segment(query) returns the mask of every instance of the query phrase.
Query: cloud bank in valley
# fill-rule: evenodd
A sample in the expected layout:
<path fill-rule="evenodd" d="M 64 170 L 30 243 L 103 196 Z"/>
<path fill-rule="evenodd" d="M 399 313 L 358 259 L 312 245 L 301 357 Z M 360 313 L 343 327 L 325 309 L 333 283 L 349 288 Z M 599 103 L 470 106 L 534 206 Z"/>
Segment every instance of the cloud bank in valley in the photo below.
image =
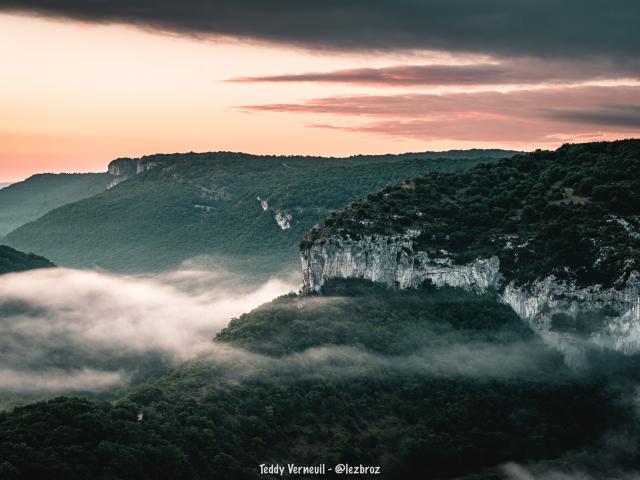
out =
<path fill-rule="evenodd" d="M 29 391 L 102 390 L 127 383 L 141 369 L 150 369 L 177 364 L 207 349 L 214 334 L 225 326 L 230 319 L 297 287 L 279 280 L 272 280 L 256 288 L 244 285 L 242 280 L 225 274 L 194 270 L 184 270 L 168 273 L 156 278 L 128 277 L 95 272 L 56 268 L 0 276 L 0 349 L 2 356 L 0 367 L 0 390 Z"/>
<path fill-rule="evenodd" d="M 397 356 L 386 356 L 351 347 L 326 345 L 281 357 L 262 355 L 211 340 L 215 333 L 225 327 L 229 320 L 297 287 L 294 283 L 272 280 L 255 288 L 245 285 L 244 279 L 222 273 L 189 269 L 178 270 L 155 277 L 133 277 L 86 271 L 56 268 L 0 276 L 0 349 L 3 353 L 0 365 L 0 391 L 23 393 L 108 390 L 139 381 L 152 374 L 191 359 L 206 362 L 216 374 L 217 381 L 227 380 L 236 381 L 258 377 L 289 381 L 302 375 L 353 376 L 407 373 L 425 375 L 449 375 L 485 378 L 503 378 L 533 374 L 541 367 L 538 340 L 501 345 L 457 340 L 442 348 L 430 349 Z M 332 302 L 351 301 L 343 298 L 314 298 L 307 302 L 313 308 Z"/>
<path fill-rule="evenodd" d="M 46 369 L 42 374 L 34 371 L 6 368 L 0 368 L 0 392 L 35 393 L 72 391 L 100 391 L 123 386 L 129 379 L 129 375 L 122 371 L 107 371 L 85 368 L 68 370 L 58 369 Z"/>
<path fill-rule="evenodd" d="M 331 378 L 380 377 L 404 374 L 439 377 L 463 377 L 488 380 L 526 377 L 534 380 L 548 365 L 550 358 L 539 340 L 517 342 L 501 345 L 484 342 L 458 340 L 441 347 L 425 349 L 403 355 L 383 355 L 355 347 L 330 345 L 315 347 L 281 357 L 274 357 L 254 353 L 222 343 L 216 343 L 196 360 L 205 363 L 216 371 L 218 381 L 237 381 L 259 378 L 267 378 L 273 381 L 288 381 L 310 377 Z"/>

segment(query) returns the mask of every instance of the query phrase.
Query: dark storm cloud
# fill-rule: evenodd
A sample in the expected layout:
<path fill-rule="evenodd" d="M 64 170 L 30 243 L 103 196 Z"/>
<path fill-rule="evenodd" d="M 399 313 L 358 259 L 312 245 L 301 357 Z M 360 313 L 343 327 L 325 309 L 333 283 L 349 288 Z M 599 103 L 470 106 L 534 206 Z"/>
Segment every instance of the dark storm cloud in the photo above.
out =
<path fill-rule="evenodd" d="M 526 60 L 506 60 L 499 63 L 483 63 L 459 65 L 438 64 L 420 65 L 398 65 L 381 68 L 363 68 L 345 69 L 326 72 L 312 72 L 266 76 L 234 78 L 228 81 L 237 83 L 280 82 L 303 82 L 336 83 L 370 86 L 398 87 L 415 86 L 464 85 L 533 84 L 553 84 L 611 79 L 617 76 L 638 76 L 632 65 L 627 65 L 629 71 L 625 72 L 622 66 L 615 66 L 608 62 L 563 62 L 528 59 Z"/>
<path fill-rule="evenodd" d="M 574 110 L 549 110 L 546 115 L 552 119 L 578 123 L 598 125 L 607 125 L 619 127 L 640 129 L 640 105 L 609 105 L 588 111 Z"/>
<path fill-rule="evenodd" d="M 616 57 L 621 62 L 636 58 L 640 50 L 640 37 L 637 33 L 637 26 L 640 22 L 640 9 L 636 0 L 563 0 L 483 0 L 312 0 L 186 0 L 179 2 L 167 0 L 0 0 L 0 9 L 97 22 L 124 22 L 163 30 L 199 35 L 216 34 L 330 49 L 430 49 L 487 53 L 503 56 L 563 57 L 588 56 Z"/>

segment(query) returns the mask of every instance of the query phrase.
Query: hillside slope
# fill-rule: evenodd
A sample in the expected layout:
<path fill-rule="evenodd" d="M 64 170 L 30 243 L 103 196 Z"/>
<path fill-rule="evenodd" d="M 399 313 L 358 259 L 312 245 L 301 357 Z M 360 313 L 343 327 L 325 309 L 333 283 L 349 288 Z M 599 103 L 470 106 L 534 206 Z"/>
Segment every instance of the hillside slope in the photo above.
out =
<path fill-rule="evenodd" d="M 297 244 L 304 231 L 323 219 L 329 212 L 353 199 L 398 181 L 429 171 L 449 171 L 460 170 L 482 161 L 489 161 L 514 152 L 476 150 L 467 152 L 433 153 L 335 158 L 257 156 L 224 152 L 206 154 L 156 155 L 139 159 L 118 159 L 109 168 L 118 185 L 103 193 L 57 209 L 9 234 L 6 241 L 17 248 L 41 252 L 60 265 L 79 267 L 98 267 L 116 271 L 143 272 L 175 267 L 183 261 L 196 256 L 211 256 L 216 264 L 227 268 L 271 275 L 285 268 L 298 269 Z"/>
<path fill-rule="evenodd" d="M 497 289 L 504 301 L 553 345 L 565 351 L 572 360 L 579 361 L 582 341 L 586 338 L 602 346 L 630 352 L 640 349 L 640 159 L 640 140 L 564 145 L 555 152 L 540 151 L 472 168 L 462 173 L 432 173 L 384 190 L 352 204 L 327 219 L 324 224 L 308 233 L 301 245 L 306 289 L 317 290 L 330 278 L 365 278 L 401 288 L 417 287 L 426 281 L 478 290 Z"/>
<path fill-rule="evenodd" d="M 456 478 L 510 461 L 531 461 L 555 457 L 567 451 L 593 445 L 611 422 L 626 415 L 597 380 L 572 373 L 512 312 L 490 295 L 479 296 L 455 289 L 392 292 L 365 282 L 330 282 L 323 295 L 287 295 L 233 321 L 212 345 L 211 352 L 132 392 L 113 405 L 65 398 L 16 409 L 13 413 L 0 414 L 0 454 L 7 470 L 20 472 L 20 478 L 101 478 L 153 479 L 260 478 L 259 464 L 335 465 L 339 463 L 380 466 L 383 478 L 436 478 Z M 473 478 L 504 478 L 492 475 Z"/>
<path fill-rule="evenodd" d="M 455 172 L 430 173 L 356 201 L 307 234 L 301 244 L 306 290 L 278 298 L 232 321 L 217 336 L 208 352 L 106 404 L 65 397 L 0 414 L 1 468 L 19 478 L 218 478 L 241 479 L 260 478 L 259 464 L 337 465 L 381 465 L 382 478 L 421 478 L 514 479 L 514 472 L 524 478 L 558 478 L 586 471 L 594 478 L 617 478 L 640 467 L 638 444 L 637 397 L 639 353 L 619 347 L 602 333 L 633 316 L 640 297 L 633 292 L 636 253 L 638 141 L 566 146 L 555 152 L 539 152 Z M 171 175 L 180 170 L 152 167 L 112 189 L 155 182 L 153 175 Z M 566 362 L 571 348 L 580 349 L 585 363 Z"/>
<path fill-rule="evenodd" d="M 0 238 L 20 226 L 36 219 L 59 206 L 92 196 L 105 190 L 111 177 L 106 173 L 90 173 L 88 174 L 40 174 L 32 176 L 21 182 L 14 183 L 0 189 Z"/>
<path fill-rule="evenodd" d="M 53 267 L 55 265 L 45 258 L 37 255 L 24 253 L 4 245 L 0 245 L 0 274 L 24 271 L 33 269 Z"/>

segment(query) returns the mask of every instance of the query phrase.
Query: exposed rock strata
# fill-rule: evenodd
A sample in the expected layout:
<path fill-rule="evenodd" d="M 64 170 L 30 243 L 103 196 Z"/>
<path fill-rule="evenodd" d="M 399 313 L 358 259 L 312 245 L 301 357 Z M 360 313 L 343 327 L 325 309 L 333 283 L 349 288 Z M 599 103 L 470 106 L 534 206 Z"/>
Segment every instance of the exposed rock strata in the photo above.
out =
<path fill-rule="evenodd" d="M 108 171 L 112 178 L 106 188 L 111 188 L 120 183 L 136 175 L 152 168 L 158 165 L 158 162 L 145 158 L 134 159 L 128 158 L 120 158 L 110 162 L 108 166 Z"/>
<path fill-rule="evenodd" d="M 580 363 L 586 340 L 592 345 L 611 348 L 627 353 L 640 351 L 640 273 L 634 271 L 615 288 L 603 288 L 599 285 L 580 287 L 549 276 L 527 285 L 516 286 L 515 282 L 506 283 L 500 272 L 500 263 L 497 257 L 478 259 L 466 264 L 455 264 L 446 253 L 439 257 L 429 256 L 426 252 L 413 250 L 413 242 L 416 232 L 409 232 L 403 236 L 367 236 L 357 239 L 334 236 L 316 241 L 301 252 L 304 286 L 309 291 L 319 291 L 324 283 L 331 278 L 354 278 L 365 279 L 402 289 L 419 287 L 426 279 L 438 286 L 448 285 L 483 292 L 490 288 L 495 290 L 502 301 L 512 307 L 519 316 L 543 336 L 546 342 L 563 352 L 570 363 Z"/>

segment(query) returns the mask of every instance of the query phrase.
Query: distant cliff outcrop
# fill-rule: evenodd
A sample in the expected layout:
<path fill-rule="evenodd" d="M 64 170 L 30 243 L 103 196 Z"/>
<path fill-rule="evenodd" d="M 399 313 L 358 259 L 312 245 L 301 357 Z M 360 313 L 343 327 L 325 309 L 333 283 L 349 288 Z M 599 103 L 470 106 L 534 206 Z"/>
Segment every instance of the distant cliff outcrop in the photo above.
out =
<path fill-rule="evenodd" d="M 7 236 L 6 243 L 21 250 L 38 252 L 62 266 L 86 267 L 137 273 L 175 268 L 186 260 L 205 257 L 214 258 L 220 267 L 245 273 L 272 275 L 284 270 L 294 270 L 298 262 L 298 242 L 306 230 L 324 219 L 327 214 L 354 199 L 378 190 L 386 185 L 430 171 L 458 171 L 479 163 L 494 161 L 512 153 L 497 151 L 470 151 L 467 159 L 464 152 L 428 152 L 415 154 L 332 158 L 293 156 L 261 156 L 229 152 L 162 154 L 113 160 L 105 174 L 99 194 L 70 205 L 64 205 L 26 225 L 22 225 Z M 111 188 L 103 193 L 106 182 Z M 12 188 L 0 190 L 0 196 Z"/>
<path fill-rule="evenodd" d="M 134 159 L 130 158 L 121 158 L 111 161 L 108 166 L 108 171 L 112 178 L 109 183 L 107 188 L 111 188 L 120 183 L 144 171 L 157 166 L 158 162 L 151 160 L 147 157 Z"/>

